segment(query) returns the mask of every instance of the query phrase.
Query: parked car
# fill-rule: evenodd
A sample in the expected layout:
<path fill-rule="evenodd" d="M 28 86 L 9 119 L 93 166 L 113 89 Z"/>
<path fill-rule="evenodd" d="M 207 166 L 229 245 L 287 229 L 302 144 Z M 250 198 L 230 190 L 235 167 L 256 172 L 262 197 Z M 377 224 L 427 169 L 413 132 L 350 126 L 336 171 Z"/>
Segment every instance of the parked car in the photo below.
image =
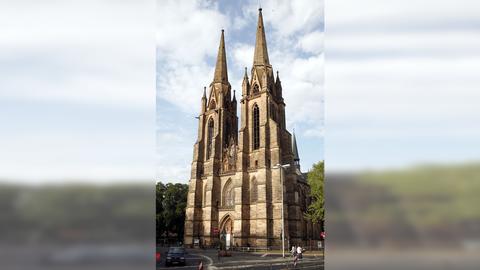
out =
<path fill-rule="evenodd" d="M 182 247 L 170 247 L 166 257 L 165 265 L 168 266 L 175 264 L 184 265 L 185 265 L 185 249 Z"/>

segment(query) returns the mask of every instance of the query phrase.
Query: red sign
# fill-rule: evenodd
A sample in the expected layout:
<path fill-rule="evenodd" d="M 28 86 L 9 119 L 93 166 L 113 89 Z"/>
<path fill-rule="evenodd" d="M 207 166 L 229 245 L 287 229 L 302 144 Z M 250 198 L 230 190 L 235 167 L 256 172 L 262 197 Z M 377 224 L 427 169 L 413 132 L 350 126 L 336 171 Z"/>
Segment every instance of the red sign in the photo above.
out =
<path fill-rule="evenodd" d="M 325 232 L 321 232 L 320 235 L 322 239 L 325 239 Z"/>

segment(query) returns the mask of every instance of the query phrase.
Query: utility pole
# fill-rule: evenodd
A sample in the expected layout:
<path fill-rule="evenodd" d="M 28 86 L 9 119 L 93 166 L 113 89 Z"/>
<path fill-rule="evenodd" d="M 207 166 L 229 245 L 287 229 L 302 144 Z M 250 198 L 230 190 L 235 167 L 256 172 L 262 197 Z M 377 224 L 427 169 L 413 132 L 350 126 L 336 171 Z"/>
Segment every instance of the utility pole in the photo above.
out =
<path fill-rule="evenodd" d="M 282 188 L 281 189 L 282 194 L 281 195 L 282 206 L 281 207 L 281 215 L 282 223 L 281 221 L 282 239 L 282 257 L 285 258 L 285 234 L 284 215 L 284 175 L 283 177 L 284 171 L 282 171 L 286 168 L 290 167 L 290 164 L 288 164 L 282 165 L 278 164 L 273 168 L 278 168 L 280 171 L 280 180 Z"/>

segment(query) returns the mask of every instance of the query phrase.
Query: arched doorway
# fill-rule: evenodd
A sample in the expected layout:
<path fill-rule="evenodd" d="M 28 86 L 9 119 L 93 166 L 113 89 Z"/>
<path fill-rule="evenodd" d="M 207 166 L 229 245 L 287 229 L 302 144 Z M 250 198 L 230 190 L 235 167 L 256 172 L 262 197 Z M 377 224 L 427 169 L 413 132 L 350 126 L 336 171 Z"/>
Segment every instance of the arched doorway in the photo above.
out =
<path fill-rule="evenodd" d="M 220 239 L 222 243 L 224 243 L 226 251 L 227 249 L 228 251 L 233 244 L 233 221 L 230 216 L 230 215 L 227 214 L 222 220 L 220 228 Z"/>

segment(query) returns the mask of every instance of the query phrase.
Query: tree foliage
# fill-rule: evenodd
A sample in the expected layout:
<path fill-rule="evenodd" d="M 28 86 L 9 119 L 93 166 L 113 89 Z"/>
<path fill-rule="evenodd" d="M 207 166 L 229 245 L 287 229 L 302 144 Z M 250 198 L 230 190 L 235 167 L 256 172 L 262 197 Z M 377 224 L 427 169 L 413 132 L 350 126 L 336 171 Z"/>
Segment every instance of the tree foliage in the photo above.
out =
<path fill-rule="evenodd" d="M 168 236 L 171 234 L 175 234 L 179 240 L 183 239 L 184 230 L 185 212 L 187 202 L 188 186 L 189 185 L 176 183 L 176 184 L 169 183 L 165 184 L 158 182 L 156 188 L 156 215 L 157 237 Z"/>
<path fill-rule="evenodd" d="M 319 223 L 323 224 L 325 216 L 325 210 L 324 187 L 324 161 L 319 161 L 318 163 L 314 164 L 308 175 L 307 179 L 310 186 L 310 195 L 312 199 L 311 203 L 308 207 L 306 214 L 305 214 L 308 219 L 315 223 Z"/>

